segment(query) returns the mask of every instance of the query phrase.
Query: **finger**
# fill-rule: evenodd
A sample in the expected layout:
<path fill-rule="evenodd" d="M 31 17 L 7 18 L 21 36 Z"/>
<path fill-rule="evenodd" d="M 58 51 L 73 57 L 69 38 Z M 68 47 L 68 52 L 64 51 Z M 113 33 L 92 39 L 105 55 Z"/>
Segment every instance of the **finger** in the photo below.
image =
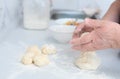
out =
<path fill-rule="evenodd" d="M 71 47 L 76 50 L 79 50 L 83 52 L 88 51 L 93 51 L 97 50 L 95 47 L 95 45 L 94 47 L 91 41 L 90 43 L 79 45 Z"/>
<path fill-rule="evenodd" d="M 81 30 L 84 32 L 91 32 L 95 29 L 87 26 L 86 26 Z"/>
<path fill-rule="evenodd" d="M 85 32 L 81 31 L 78 33 L 74 33 L 73 38 L 73 39 L 77 38 L 81 38 L 79 37 Z"/>
<path fill-rule="evenodd" d="M 83 23 L 79 23 L 81 24 L 77 27 L 76 28 L 73 34 L 73 39 L 76 38 L 80 38 L 78 37 L 82 34 L 82 30 L 80 30 L 84 27 Z"/>
<path fill-rule="evenodd" d="M 90 42 L 92 39 L 90 32 L 89 34 L 87 34 L 79 38 L 74 38 L 76 39 L 71 40 L 71 44 L 74 46 L 75 45 L 84 44 Z"/>
<path fill-rule="evenodd" d="M 85 21 L 85 25 L 88 27 L 94 27 L 98 28 L 104 26 L 105 25 L 105 21 L 99 20 L 90 19 L 86 18 Z"/>
<path fill-rule="evenodd" d="M 88 23 L 83 22 L 81 23 L 80 24 L 77 28 L 76 26 L 76 28 L 74 32 L 74 33 L 78 33 L 82 31 L 83 32 L 90 32 L 95 29 L 87 24 Z"/>
<path fill-rule="evenodd" d="M 72 39 L 79 38 L 79 34 L 75 33 L 75 35 L 74 33 Z"/>
<path fill-rule="evenodd" d="M 74 33 L 78 33 L 83 29 L 84 25 L 83 21 L 82 23 L 79 24 L 79 26 L 77 26 L 74 32 Z"/>

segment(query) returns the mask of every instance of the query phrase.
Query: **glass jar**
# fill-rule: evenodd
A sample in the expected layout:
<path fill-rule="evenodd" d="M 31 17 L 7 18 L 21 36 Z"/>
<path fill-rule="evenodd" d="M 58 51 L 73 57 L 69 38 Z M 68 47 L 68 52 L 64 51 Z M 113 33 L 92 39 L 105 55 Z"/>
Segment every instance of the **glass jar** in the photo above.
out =
<path fill-rule="evenodd" d="M 4 28 L 3 26 L 4 26 L 5 13 L 5 7 L 4 3 L 5 5 L 4 0 L 0 0 L 0 30 Z"/>
<path fill-rule="evenodd" d="M 48 27 L 50 16 L 50 1 L 48 0 L 23 0 L 23 9 L 24 23 L 24 28 L 29 29 L 46 29 Z"/>

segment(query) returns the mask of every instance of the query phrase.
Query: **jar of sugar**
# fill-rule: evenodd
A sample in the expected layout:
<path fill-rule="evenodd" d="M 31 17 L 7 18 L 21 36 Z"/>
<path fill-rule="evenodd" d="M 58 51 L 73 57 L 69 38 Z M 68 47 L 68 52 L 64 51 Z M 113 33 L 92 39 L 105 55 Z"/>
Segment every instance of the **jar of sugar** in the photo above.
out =
<path fill-rule="evenodd" d="M 49 21 L 50 17 L 50 0 L 23 0 L 23 16 L 24 24 L 24 28 L 29 29 L 46 29 L 48 26 Z"/>

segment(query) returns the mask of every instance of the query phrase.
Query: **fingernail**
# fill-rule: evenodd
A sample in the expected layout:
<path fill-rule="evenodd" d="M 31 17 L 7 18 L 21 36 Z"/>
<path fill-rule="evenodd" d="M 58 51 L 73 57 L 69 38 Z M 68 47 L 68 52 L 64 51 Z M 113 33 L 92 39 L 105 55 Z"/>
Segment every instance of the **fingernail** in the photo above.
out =
<path fill-rule="evenodd" d="M 75 30 L 75 33 L 78 33 L 78 30 Z"/>
<path fill-rule="evenodd" d="M 75 32 L 76 33 L 80 32 L 82 30 L 80 29 L 76 29 Z"/>
<path fill-rule="evenodd" d="M 72 49 L 74 49 L 74 46 L 71 46 Z"/>
<path fill-rule="evenodd" d="M 86 21 L 90 20 L 90 18 L 85 18 L 85 22 Z"/>
<path fill-rule="evenodd" d="M 92 19 L 88 18 L 86 18 L 85 21 L 87 23 L 91 22 Z"/>
<path fill-rule="evenodd" d="M 70 41 L 70 44 L 73 44 L 74 43 L 74 39 Z"/>
<path fill-rule="evenodd" d="M 76 29 L 79 31 L 81 31 L 81 28 Z"/>
<path fill-rule="evenodd" d="M 70 39 L 69 44 L 71 44 L 72 40 L 71 41 Z"/>
<path fill-rule="evenodd" d="M 79 50 L 78 47 L 73 46 L 72 49 L 77 50 Z"/>
<path fill-rule="evenodd" d="M 69 44 L 72 44 L 72 40 L 71 41 L 70 39 Z"/>

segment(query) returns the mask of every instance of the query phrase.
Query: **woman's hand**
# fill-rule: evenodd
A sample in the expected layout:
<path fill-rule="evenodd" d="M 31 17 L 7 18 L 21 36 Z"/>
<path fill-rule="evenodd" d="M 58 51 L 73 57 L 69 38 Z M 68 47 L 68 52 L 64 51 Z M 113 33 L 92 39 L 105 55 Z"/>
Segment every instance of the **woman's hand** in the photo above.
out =
<path fill-rule="evenodd" d="M 72 48 L 77 50 L 86 51 L 91 51 L 103 49 L 110 48 L 119 48 L 120 46 L 120 25 L 114 22 L 107 21 L 101 20 L 95 20 L 89 19 L 85 19 L 85 21 L 79 25 L 75 31 L 74 36 L 73 34 L 73 38 L 70 43 L 74 46 Z M 90 33 L 81 37 L 78 37 L 84 32 L 88 32 Z"/>

